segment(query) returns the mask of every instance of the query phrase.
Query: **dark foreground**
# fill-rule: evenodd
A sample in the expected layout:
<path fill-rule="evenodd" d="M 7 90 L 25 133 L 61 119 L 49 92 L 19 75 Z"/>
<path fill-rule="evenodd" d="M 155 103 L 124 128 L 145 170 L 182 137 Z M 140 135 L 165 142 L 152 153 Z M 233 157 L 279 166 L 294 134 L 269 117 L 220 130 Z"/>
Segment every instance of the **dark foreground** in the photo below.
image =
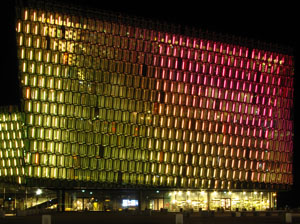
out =
<path fill-rule="evenodd" d="M 120 212 L 116 213 L 112 212 L 107 213 L 101 212 L 66 212 L 64 213 L 51 213 L 51 224 L 64 224 L 70 223 L 75 224 L 92 224 L 96 223 L 107 224 L 181 224 L 176 222 L 176 213 L 156 212 L 151 213 L 141 212 L 142 213 L 134 212 Z M 183 224 L 256 224 L 281 224 L 286 223 L 285 216 L 285 212 L 244 212 L 236 214 L 235 212 L 219 212 L 211 213 L 203 212 L 201 213 L 183 213 Z M 37 215 L 17 216 L 0 218 L 0 224 L 42 224 L 42 214 Z M 293 217 L 293 223 L 300 223 L 300 217 Z M 46 222 L 43 224 L 50 224 Z"/>

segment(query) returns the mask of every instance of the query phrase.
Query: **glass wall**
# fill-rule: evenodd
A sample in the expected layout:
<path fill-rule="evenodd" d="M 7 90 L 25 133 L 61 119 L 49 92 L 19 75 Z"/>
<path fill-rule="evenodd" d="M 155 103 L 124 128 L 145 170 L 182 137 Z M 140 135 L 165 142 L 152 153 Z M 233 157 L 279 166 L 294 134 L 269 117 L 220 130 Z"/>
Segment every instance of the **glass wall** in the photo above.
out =
<path fill-rule="evenodd" d="M 235 210 L 244 211 L 250 211 L 254 210 L 259 211 L 264 211 L 270 209 L 276 208 L 276 192 L 254 191 L 209 191 L 203 190 L 201 191 L 177 191 L 165 192 L 161 195 L 157 194 L 156 199 L 155 196 L 150 201 L 150 208 L 154 210 L 158 210 L 162 208 L 168 209 L 168 211 L 177 212 L 183 210 L 192 210 L 196 212 L 203 210 L 212 210 L 237 211 Z"/>
<path fill-rule="evenodd" d="M 33 210 L 33 209 L 37 211 L 47 209 L 52 209 L 56 210 L 58 201 L 56 192 L 48 189 L 35 187 L 26 187 L 22 185 L 8 185 L 2 183 L 0 186 L 0 209 L 6 214 L 15 214 L 19 211 L 28 209 Z"/>
<path fill-rule="evenodd" d="M 14 176 L 40 179 L 113 184 L 196 189 L 239 189 L 238 182 L 262 183 L 272 185 L 291 185 L 293 181 L 292 173 L 293 123 L 291 113 L 293 106 L 293 57 L 270 51 L 183 35 L 148 28 L 142 25 L 131 25 L 106 19 L 97 14 L 82 14 L 74 8 L 71 14 L 70 9 L 41 8 L 21 7 L 17 9 L 16 30 L 20 83 L 22 90 L 22 123 L 15 122 L 14 115 L 1 114 L 0 139 L 0 177 Z M 18 162 L 18 149 L 24 157 L 22 164 Z M 234 201 L 218 203 L 234 206 Z"/>
<path fill-rule="evenodd" d="M 93 189 L 83 188 L 59 190 L 52 190 L 43 188 L 18 186 L 10 186 L 0 185 L 0 195 L 1 209 L 8 213 L 14 213 L 18 210 L 34 209 L 37 211 L 51 210 L 60 211 L 86 211 L 113 211 L 136 210 L 149 210 L 158 211 L 164 209 L 170 212 L 191 211 L 197 212 L 206 210 L 223 211 L 264 211 L 272 209 L 276 209 L 277 205 L 276 198 L 276 192 L 253 190 L 243 190 L 222 191 L 206 190 L 164 190 L 158 189 L 154 190 L 146 189 L 141 190 L 125 189 Z"/>

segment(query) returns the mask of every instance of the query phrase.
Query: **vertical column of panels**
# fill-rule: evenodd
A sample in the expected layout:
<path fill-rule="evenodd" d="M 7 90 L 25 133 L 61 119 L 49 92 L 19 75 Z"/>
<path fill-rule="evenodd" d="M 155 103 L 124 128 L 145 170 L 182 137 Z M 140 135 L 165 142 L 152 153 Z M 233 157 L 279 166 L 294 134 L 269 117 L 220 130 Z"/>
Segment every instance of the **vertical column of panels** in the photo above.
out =
<path fill-rule="evenodd" d="M 23 9 L 21 19 L 17 21 L 17 32 L 18 54 L 20 65 L 20 78 L 23 88 L 23 98 L 29 142 L 26 171 L 30 177 L 48 178 L 84 181 L 107 182 L 144 185 L 179 187 L 227 188 L 232 187 L 234 182 L 255 182 L 291 184 L 292 126 L 290 115 L 293 93 L 293 76 L 292 58 L 288 56 L 244 47 L 161 32 L 85 17 L 33 9 Z"/>
<path fill-rule="evenodd" d="M 19 112 L 1 112 L 0 115 L 0 179 L 4 181 L 12 182 L 21 184 L 24 183 L 24 153 L 23 155 L 24 149 L 24 140 L 23 142 L 24 137 L 23 126 L 24 120 Z"/>

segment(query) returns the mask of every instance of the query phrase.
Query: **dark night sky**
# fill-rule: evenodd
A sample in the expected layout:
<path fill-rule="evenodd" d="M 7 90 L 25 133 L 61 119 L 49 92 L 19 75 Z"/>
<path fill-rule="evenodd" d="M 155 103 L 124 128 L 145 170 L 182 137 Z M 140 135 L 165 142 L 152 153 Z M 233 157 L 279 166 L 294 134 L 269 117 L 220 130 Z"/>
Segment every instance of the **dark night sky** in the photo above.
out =
<path fill-rule="evenodd" d="M 213 32 L 227 34 L 231 34 L 252 39 L 279 44 L 285 46 L 290 46 L 294 51 L 296 66 L 295 74 L 298 72 L 297 55 L 299 54 L 297 40 L 298 36 L 296 23 L 298 16 L 296 12 L 297 7 L 295 1 L 292 3 L 279 3 L 279 1 L 273 1 L 268 5 L 264 3 L 252 1 L 246 1 L 246 4 L 234 3 L 211 1 L 173 1 L 169 2 L 161 1 L 120 1 L 121 3 L 113 1 L 104 2 L 99 0 L 61 0 L 70 3 L 78 4 L 83 8 L 103 9 L 138 16 L 155 20 L 166 21 L 167 23 L 180 24 L 184 26 L 190 26 Z M 13 0 L 5 2 L 3 7 L 5 13 L 1 13 L 1 37 L 5 39 L 1 43 L 0 97 L 0 105 L 10 102 L 17 102 L 18 89 L 14 87 L 17 81 L 13 74 L 16 74 L 16 69 L 11 70 L 12 67 L 16 67 L 14 40 L 12 29 L 13 23 L 13 11 L 12 4 Z M 296 127 L 297 117 L 295 116 L 295 140 L 294 155 L 296 159 L 294 164 L 295 174 L 295 184 L 292 192 L 280 195 L 280 199 L 284 205 L 284 198 L 288 204 L 300 206 L 300 197 L 296 190 L 300 186 L 299 163 L 296 162 L 300 156 L 296 149 L 299 144 L 297 139 L 298 135 L 298 128 Z M 298 112 L 298 104 L 294 99 L 295 105 L 295 115 Z M 300 79 L 295 75 L 295 84 Z M 294 96 L 298 97 L 296 88 Z"/>
<path fill-rule="evenodd" d="M 90 7 L 104 9 L 119 12 L 124 12 L 128 14 L 140 16 L 147 18 L 179 24 L 197 27 L 211 31 L 232 34 L 270 42 L 293 45 L 296 40 L 296 5 L 278 4 L 278 3 L 270 5 L 259 3 L 252 1 L 242 5 L 236 3 L 234 4 L 227 1 L 220 3 L 217 1 L 202 1 L 188 2 L 183 4 L 180 2 L 174 2 L 154 1 L 135 3 L 124 1 L 121 4 L 113 2 L 103 3 L 96 0 L 77 0 L 76 2 L 84 7 Z M 69 3 L 70 0 L 63 0 Z"/>

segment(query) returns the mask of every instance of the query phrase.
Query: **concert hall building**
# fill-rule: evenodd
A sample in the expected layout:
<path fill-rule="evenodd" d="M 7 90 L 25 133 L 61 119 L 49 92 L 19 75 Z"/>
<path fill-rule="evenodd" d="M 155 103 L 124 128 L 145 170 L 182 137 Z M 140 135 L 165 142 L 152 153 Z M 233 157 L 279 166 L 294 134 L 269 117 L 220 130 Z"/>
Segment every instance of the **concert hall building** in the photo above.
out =
<path fill-rule="evenodd" d="M 82 9 L 52 1 L 46 2 L 32 1 L 26 5 L 21 2 L 16 5 L 15 32 L 18 68 L 20 100 L 19 105 L 4 105 L 0 107 L 0 201 L 5 209 L 51 208 L 63 211 L 89 210 L 96 211 L 114 211 L 127 209 L 154 210 L 166 209 L 170 211 L 192 210 L 268 210 L 276 207 L 276 196 L 279 191 L 289 190 L 293 183 L 293 120 L 294 62 L 293 55 L 278 46 L 205 32 L 195 29 L 183 29 L 176 25 L 171 25 L 105 11 Z"/>

